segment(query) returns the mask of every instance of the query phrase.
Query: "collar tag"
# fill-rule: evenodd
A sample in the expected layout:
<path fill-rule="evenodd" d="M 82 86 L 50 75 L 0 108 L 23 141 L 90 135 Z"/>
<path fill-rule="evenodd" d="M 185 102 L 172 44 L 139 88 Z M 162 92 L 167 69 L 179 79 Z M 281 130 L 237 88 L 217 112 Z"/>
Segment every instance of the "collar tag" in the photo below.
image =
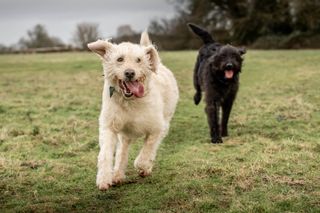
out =
<path fill-rule="evenodd" d="M 115 87 L 110 86 L 109 89 L 109 93 L 110 99 L 112 96 L 115 91 Z"/>

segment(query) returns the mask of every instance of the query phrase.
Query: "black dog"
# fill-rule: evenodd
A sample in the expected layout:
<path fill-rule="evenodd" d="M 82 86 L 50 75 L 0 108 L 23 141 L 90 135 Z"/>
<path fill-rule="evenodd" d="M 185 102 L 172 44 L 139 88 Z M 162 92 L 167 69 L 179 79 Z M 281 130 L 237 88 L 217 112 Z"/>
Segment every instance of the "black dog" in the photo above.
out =
<path fill-rule="evenodd" d="M 207 31 L 193 24 L 187 24 L 193 32 L 202 39 L 204 45 L 200 48 L 194 70 L 194 86 L 196 90 L 194 97 L 195 104 L 198 105 L 202 96 L 202 91 L 205 91 L 206 110 L 210 131 L 211 139 L 212 143 L 223 143 L 221 136 L 228 136 L 228 131 L 227 126 L 229 117 L 239 86 L 239 74 L 241 71 L 242 62 L 243 60 L 241 56 L 246 53 L 245 49 L 234 47 L 230 45 L 223 45 L 216 42 Z M 220 108 L 222 108 L 221 128 L 220 129 L 219 114 Z"/>

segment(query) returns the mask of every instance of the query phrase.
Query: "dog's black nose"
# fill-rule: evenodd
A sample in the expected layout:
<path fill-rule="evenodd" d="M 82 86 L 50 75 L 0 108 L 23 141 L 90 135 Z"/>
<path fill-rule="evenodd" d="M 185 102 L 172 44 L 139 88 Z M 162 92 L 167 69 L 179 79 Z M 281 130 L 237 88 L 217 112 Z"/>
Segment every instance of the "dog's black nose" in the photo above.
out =
<path fill-rule="evenodd" d="M 124 74 L 127 79 L 128 77 L 128 80 L 131 80 L 135 75 L 135 71 L 131 69 L 126 69 L 128 70 L 125 70 Z"/>
<path fill-rule="evenodd" d="M 225 68 L 228 70 L 232 70 L 233 68 L 233 64 L 231 63 L 227 63 Z"/>

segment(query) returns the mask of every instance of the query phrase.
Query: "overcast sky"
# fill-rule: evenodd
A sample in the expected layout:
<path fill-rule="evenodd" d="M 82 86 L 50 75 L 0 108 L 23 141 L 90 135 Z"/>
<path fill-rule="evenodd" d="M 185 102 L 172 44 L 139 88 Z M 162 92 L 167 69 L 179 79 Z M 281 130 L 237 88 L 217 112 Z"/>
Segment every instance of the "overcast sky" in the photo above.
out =
<path fill-rule="evenodd" d="M 76 24 L 82 22 L 94 22 L 99 24 L 100 31 L 104 37 L 110 37 L 116 34 L 118 25 L 130 24 L 135 31 L 141 31 L 147 27 L 151 19 L 156 18 L 168 18 L 173 17 L 174 9 L 168 0 L 0 0 L 0 44 L 10 45 L 16 43 L 21 37 L 26 35 L 26 31 L 39 23 L 45 25 L 50 35 L 59 37 L 66 43 L 72 42 L 72 35 L 75 30 Z"/>

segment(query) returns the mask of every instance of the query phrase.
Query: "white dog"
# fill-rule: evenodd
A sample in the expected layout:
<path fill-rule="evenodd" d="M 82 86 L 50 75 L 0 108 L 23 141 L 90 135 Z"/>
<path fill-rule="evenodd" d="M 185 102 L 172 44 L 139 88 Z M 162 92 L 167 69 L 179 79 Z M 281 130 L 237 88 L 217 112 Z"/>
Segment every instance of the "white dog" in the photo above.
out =
<path fill-rule="evenodd" d="M 102 61 L 105 79 L 102 100 L 102 108 L 99 120 L 99 140 L 100 150 L 98 158 L 98 170 L 96 183 L 100 190 L 107 190 L 112 184 L 116 184 L 124 181 L 128 158 L 128 150 L 130 143 L 140 137 L 145 137 L 144 145 L 134 163 L 135 168 L 138 170 L 140 176 L 146 176 L 151 174 L 152 169 L 158 147 L 163 138 L 167 135 L 170 121 L 174 113 L 179 96 L 177 84 L 175 79 L 171 71 L 161 64 L 159 56 L 157 51 L 149 39 L 148 33 L 144 32 L 141 36 L 140 45 L 124 42 L 117 45 L 108 41 L 100 40 L 88 44 L 89 49 L 98 54 Z M 117 148 L 114 169 L 113 167 L 114 155 L 116 144 Z"/>

